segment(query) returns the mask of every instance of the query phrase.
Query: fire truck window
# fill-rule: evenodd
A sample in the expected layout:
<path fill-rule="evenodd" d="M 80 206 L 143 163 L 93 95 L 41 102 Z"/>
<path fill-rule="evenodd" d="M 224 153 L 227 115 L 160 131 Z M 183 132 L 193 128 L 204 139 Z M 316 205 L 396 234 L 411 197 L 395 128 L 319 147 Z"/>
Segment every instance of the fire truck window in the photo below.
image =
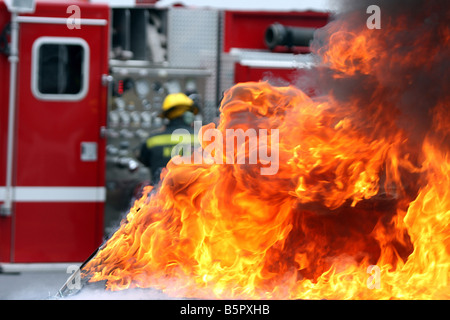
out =
<path fill-rule="evenodd" d="M 41 94 L 77 94 L 82 90 L 83 84 L 83 68 L 84 50 L 82 46 L 74 44 L 52 44 L 42 44 L 39 49 L 37 88 Z"/>

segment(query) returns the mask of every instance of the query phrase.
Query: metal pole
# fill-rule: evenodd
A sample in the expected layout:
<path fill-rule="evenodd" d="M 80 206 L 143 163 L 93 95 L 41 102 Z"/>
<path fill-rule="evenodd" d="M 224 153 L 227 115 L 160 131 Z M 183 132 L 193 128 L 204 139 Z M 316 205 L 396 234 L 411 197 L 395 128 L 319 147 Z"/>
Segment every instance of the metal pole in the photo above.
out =
<path fill-rule="evenodd" d="M 12 181 L 13 176 L 14 144 L 15 120 L 16 98 L 16 90 L 18 55 L 18 41 L 19 25 L 17 19 L 18 13 L 13 11 L 11 14 L 11 34 L 10 55 L 8 59 L 10 64 L 10 76 L 9 99 L 8 122 L 7 147 L 6 181 L 5 190 L 5 199 L 0 211 L 0 215 L 9 216 L 12 214 L 13 190 Z"/>

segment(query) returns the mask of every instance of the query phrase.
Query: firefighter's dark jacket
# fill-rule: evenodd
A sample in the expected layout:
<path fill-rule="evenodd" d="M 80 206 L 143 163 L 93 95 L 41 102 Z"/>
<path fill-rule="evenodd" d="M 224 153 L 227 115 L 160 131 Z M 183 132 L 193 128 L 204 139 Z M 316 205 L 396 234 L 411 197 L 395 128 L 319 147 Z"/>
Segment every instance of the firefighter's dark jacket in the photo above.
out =
<path fill-rule="evenodd" d="M 151 135 L 142 145 L 139 156 L 139 160 L 150 169 L 151 173 L 152 183 L 156 183 L 159 181 L 159 177 L 162 170 L 167 164 L 171 158 L 172 150 L 179 142 L 177 139 L 172 139 L 172 133 L 177 129 L 186 129 L 190 135 L 191 144 L 194 144 L 194 132 L 193 128 L 185 123 L 182 117 L 179 117 L 171 120 L 169 124 L 166 127 L 164 131 Z"/>

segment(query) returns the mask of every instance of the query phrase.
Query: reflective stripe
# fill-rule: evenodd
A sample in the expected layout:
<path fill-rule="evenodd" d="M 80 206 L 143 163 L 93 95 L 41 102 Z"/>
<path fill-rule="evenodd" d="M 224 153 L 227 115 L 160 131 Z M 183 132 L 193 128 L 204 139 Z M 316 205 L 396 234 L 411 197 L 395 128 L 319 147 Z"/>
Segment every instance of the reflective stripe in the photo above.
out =
<path fill-rule="evenodd" d="M 66 25 L 71 17 L 64 18 L 52 17 L 23 16 L 19 16 L 16 20 L 20 23 L 30 23 L 53 24 L 61 24 Z M 106 19 L 87 19 L 83 18 L 78 20 L 80 24 L 81 25 L 102 26 L 106 26 L 108 22 Z"/>
<path fill-rule="evenodd" d="M 106 198 L 106 191 L 105 187 L 13 187 L 13 201 L 20 202 L 104 202 Z M 5 197 L 5 187 L 0 187 L 0 201 L 4 201 Z"/>
<path fill-rule="evenodd" d="M 175 145 L 187 141 L 185 140 L 190 141 L 191 144 L 194 143 L 195 134 L 163 134 L 162 135 L 158 135 L 148 138 L 146 144 L 148 148 L 156 147 L 160 146 Z"/>

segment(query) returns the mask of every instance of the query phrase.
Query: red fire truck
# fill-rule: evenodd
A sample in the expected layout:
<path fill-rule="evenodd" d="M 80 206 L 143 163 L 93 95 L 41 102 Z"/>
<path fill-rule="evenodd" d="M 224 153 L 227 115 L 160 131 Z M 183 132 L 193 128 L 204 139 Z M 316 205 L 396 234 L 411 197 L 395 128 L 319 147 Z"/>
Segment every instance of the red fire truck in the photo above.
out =
<path fill-rule="evenodd" d="M 135 189 L 149 179 L 149 171 L 135 160 L 134 152 L 149 134 L 163 126 L 165 122 L 157 116 L 164 98 L 168 93 L 181 91 L 192 95 L 201 106 L 200 120 L 205 124 L 215 120 L 222 92 L 235 83 L 271 77 L 288 83 L 294 81 L 297 74 L 312 64 L 306 39 L 311 35 L 311 29 L 296 29 L 290 27 L 318 28 L 327 24 L 328 12 L 296 12 L 240 11 L 179 7 L 160 8 L 156 6 L 157 0 L 137 1 L 66 1 L 0 0 L 0 263 L 62 262 L 84 261 L 104 240 L 125 215 Z"/>

